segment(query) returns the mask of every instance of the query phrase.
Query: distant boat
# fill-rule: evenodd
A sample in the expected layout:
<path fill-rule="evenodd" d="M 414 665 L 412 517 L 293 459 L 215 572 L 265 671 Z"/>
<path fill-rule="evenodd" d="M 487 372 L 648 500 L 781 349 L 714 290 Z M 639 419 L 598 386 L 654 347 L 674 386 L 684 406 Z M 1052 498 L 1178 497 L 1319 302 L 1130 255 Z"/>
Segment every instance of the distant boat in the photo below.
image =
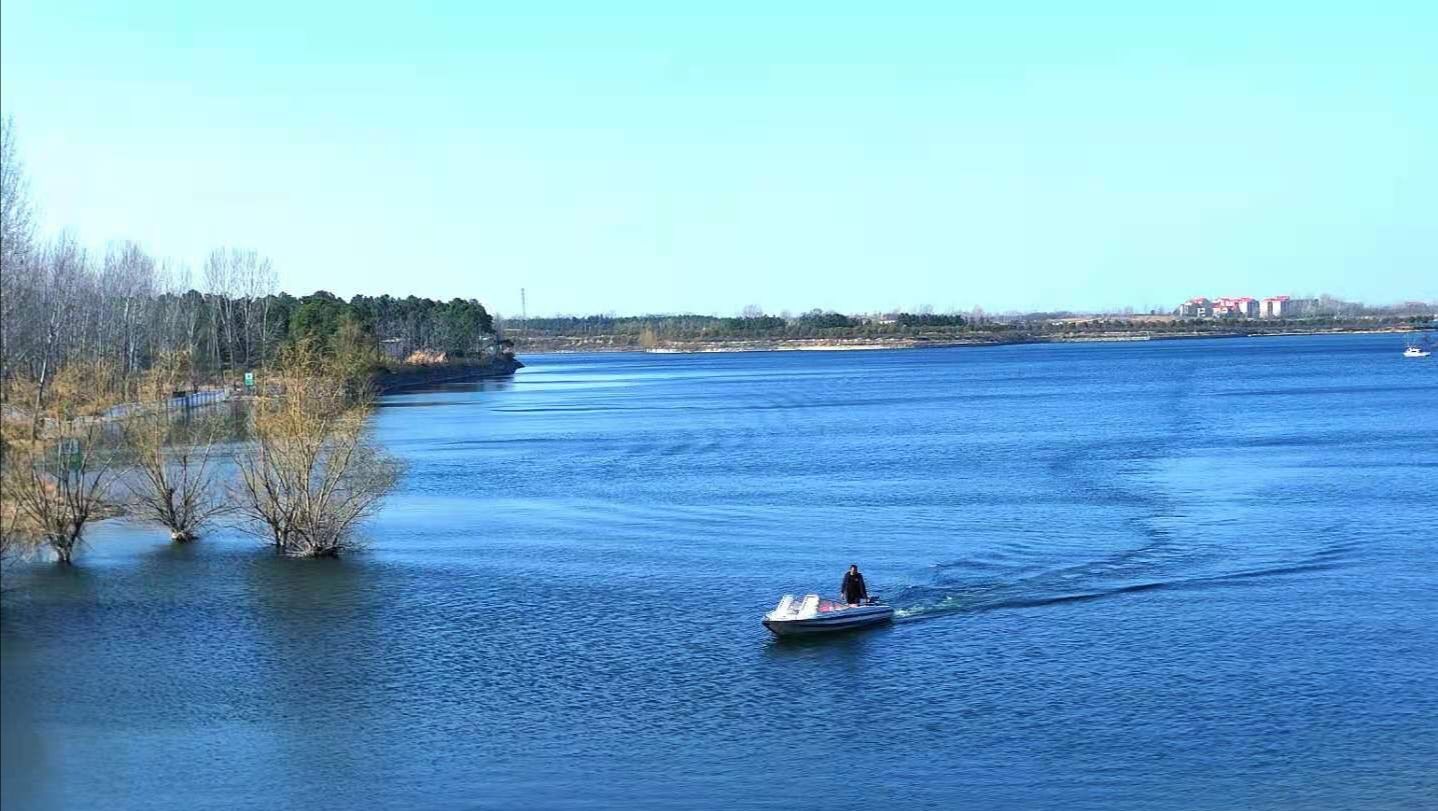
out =
<path fill-rule="evenodd" d="M 1406 358 L 1425 358 L 1431 356 L 1431 351 L 1430 344 L 1426 336 L 1422 343 L 1410 342 L 1405 349 L 1402 355 Z"/>

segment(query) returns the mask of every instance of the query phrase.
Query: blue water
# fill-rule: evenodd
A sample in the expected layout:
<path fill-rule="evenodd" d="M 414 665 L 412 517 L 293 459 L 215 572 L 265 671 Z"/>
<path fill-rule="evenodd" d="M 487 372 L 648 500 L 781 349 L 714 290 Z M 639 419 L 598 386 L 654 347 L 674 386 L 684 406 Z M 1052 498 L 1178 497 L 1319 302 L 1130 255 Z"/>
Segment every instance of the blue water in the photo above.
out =
<path fill-rule="evenodd" d="M 512 380 L 388 398 L 374 421 L 378 439 L 410 465 L 400 490 L 369 528 L 370 550 L 342 561 L 282 561 L 230 530 L 180 549 L 159 533 L 117 522 L 102 523 L 75 571 L 34 564 L 7 574 L 3 619 L 3 800 L 6 808 L 1056 808 L 1432 808 L 1438 782 L 1438 363 L 1401 359 L 1402 340 L 1385 335 L 877 352 L 538 356 Z M 900 612 L 892 627 L 797 645 L 770 640 L 758 619 L 783 592 L 833 591 L 851 561 Z"/>

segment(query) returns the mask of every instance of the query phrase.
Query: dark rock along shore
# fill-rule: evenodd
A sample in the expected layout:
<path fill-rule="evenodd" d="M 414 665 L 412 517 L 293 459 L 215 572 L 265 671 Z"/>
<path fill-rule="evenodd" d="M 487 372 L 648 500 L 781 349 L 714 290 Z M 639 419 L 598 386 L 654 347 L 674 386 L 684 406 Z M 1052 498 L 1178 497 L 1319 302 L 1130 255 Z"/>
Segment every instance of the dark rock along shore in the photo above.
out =
<path fill-rule="evenodd" d="M 414 366 L 401 371 L 383 371 L 376 374 L 373 379 L 376 392 L 381 395 L 393 393 L 407 389 L 446 383 L 456 383 L 511 375 L 517 370 L 524 367 L 524 363 L 511 356 L 483 364 L 440 364 L 432 366 Z"/>

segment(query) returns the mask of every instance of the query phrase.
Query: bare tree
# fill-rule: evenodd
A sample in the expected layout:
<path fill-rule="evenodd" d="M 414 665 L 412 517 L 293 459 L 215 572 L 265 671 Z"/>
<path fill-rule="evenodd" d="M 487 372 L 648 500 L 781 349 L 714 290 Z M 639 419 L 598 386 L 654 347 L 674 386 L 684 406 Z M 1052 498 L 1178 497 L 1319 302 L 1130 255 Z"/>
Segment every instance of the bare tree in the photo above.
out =
<path fill-rule="evenodd" d="M 33 413 L 36 420 L 40 420 L 46 408 L 48 389 L 53 375 L 64 361 L 69 342 L 64 331 L 70 328 L 70 316 L 74 307 L 73 292 L 82 287 L 88 262 L 85 252 L 70 235 L 66 234 L 47 250 L 41 264 L 40 288 L 37 304 L 37 320 L 42 329 L 36 353 L 32 360 L 32 376 L 36 383 L 33 402 Z M 32 439 L 39 439 L 38 421 L 32 433 Z"/>
<path fill-rule="evenodd" d="M 269 540 L 279 552 L 302 557 L 337 556 L 354 547 L 356 526 L 374 510 L 396 482 L 401 468 L 372 442 L 365 427 L 369 398 L 356 402 L 346 381 L 328 372 L 323 356 L 313 347 L 301 346 L 287 353 L 279 370 L 265 379 L 251 411 L 252 449 L 238 458 L 239 477 L 236 498 L 254 533 Z"/>
<path fill-rule="evenodd" d="M 218 249 L 211 252 L 204 267 L 204 290 L 209 308 L 209 322 L 213 369 L 218 372 L 224 368 L 225 358 L 233 356 L 233 335 L 230 329 L 232 323 L 229 290 L 228 262 L 224 251 Z M 221 347 L 222 334 L 227 352 L 222 356 Z"/>
<path fill-rule="evenodd" d="M 4 425 L 5 465 L 3 490 L 17 512 L 17 522 L 24 522 L 32 533 L 49 545 L 61 563 L 69 564 L 82 541 L 86 524 L 108 511 L 113 455 L 107 441 L 105 412 L 112 406 L 115 376 L 106 361 L 70 362 L 51 380 L 49 401 L 36 394 L 34 401 L 50 403 L 47 409 L 37 412 L 26 433 L 7 420 Z"/>
<path fill-rule="evenodd" d="M 143 409 L 125 420 L 123 430 L 126 445 L 133 455 L 137 474 L 129 487 L 138 515 L 168 528 L 172 541 L 183 542 L 194 540 L 210 520 L 228 511 L 228 505 L 220 499 L 212 457 L 221 428 L 218 420 L 212 417 L 196 417 L 175 423 L 165 409 L 158 407 L 189 374 L 187 356 L 171 353 L 160 358 L 146 376 L 140 388 Z"/>
<path fill-rule="evenodd" d="M 189 288 L 189 267 L 166 261 L 160 264 L 156 276 L 155 286 L 158 293 L 158 303 L 154 310 L 153 339 L 153 349 L 158 358 L 171 353 L 183 353 L 188 359 L 193 357 L 194 347 L 187 329 L 185 295 Z"/>
<path fill-rule="evenodd" d="M 24 273 L 31 254 L 34 226 L 28 188 L 16 146 L 12 118 L 6 117 L 0 124 L 0 403 L 5 401 L 4 385 L 11 368 L 9 347 L 10 329 L 27 303 L 26 289 L 17 283 Z"/>
<path fill-rule="evenodd" d="M 0 124 L 0 261 L 7 270 L 19 266 L 11 263 L 20 261 L 27 255 L 32 243 L 34 230 L 33 214 L 27 182 L 15 139 L 13 118 L 7 116 Z"/>
<path fill-rule="evenodd" d="M 259 256 L 255 251 L 232 252 L 232 260 L 239 263 L 244 306 L 244 327 L 246 338 L 245 364 L 247 369 L 258 363 L 261 367 L 266 364 L 266 347 L 270 339 L 269 330 L 269 310 L 274 294 L 277 290 L 277 277 L 270 260 Z"/>
<path fill-rule="evenodd" d="M 127 378 L 139 373 L 143 367 L 144 356 L 151 345 L 150 331 L 157 278 L 155 261 L 132 241 L 110 246 L 98 278 L 98 316 L 97 333 L 101 336 L 100 349 L 116 357 L 120 374 Z"/>
<path fill-rule="evenodd" d="M 85 526 L 105 510 L 110 479 L 110 469 L 105 451 L 100 447 L 99 422 L 70 422 L 56 435 L 53 443 L 40 442 L 30 446 L 8 460 L 9 480 L 7 488 L 23 516 L 30 521 L 63 564 L 70 564 L 82 541 Z"/>

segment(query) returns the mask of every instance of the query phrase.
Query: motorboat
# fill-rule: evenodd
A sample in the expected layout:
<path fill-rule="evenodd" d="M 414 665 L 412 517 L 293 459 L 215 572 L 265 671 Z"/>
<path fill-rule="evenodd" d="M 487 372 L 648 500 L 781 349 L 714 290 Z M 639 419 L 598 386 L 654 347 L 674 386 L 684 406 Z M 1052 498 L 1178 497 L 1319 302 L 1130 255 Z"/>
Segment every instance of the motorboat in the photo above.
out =
<path fill-rule="evenodd" d="M 1431 356 L 1431 351 L 1422 346 L 1414 344 L 1409 346 L 1404 350 L 1403 355 L 1406 358 L 1425 358 Z"/>
<path fill-rule="evenodd" d="M 895 609 L 872 598 L 857 606 L 826 599 L 811 593 L 800 598 L 787 594 L 782 597 L 775 608 L 764 616 L 763 625 L 775 635 L 781 637 L 838 632 L 881 624 L 892 620 Z"/>

